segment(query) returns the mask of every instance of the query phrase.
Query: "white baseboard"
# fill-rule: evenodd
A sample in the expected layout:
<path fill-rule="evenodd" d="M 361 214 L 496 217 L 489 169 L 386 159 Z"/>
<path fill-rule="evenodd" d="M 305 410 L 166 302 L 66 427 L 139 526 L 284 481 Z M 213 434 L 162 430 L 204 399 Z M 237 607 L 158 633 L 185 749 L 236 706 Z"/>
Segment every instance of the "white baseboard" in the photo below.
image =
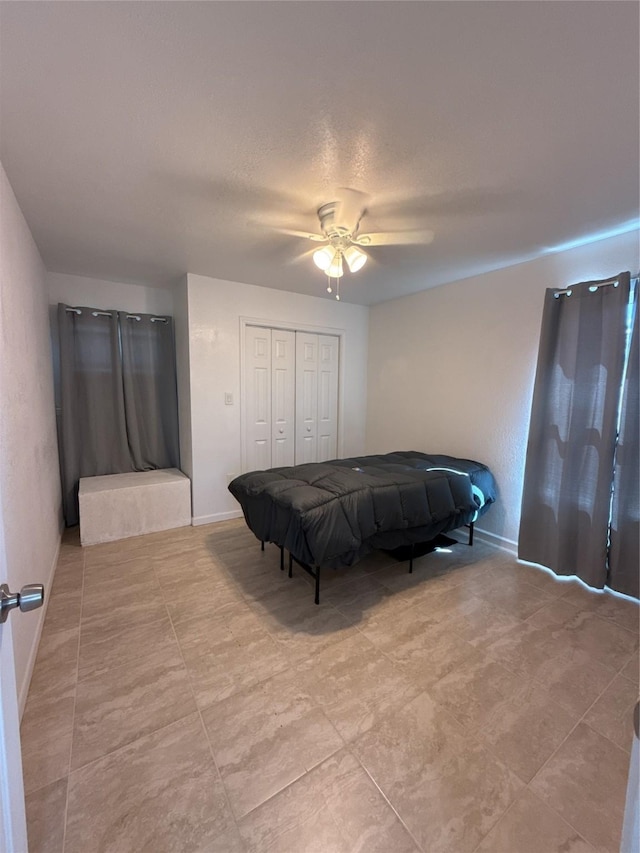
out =
<path fill-rule="evenodd" d="M 517 542 L 512 540 L 474 526 L 474 537 L 484 542 L 507 552 L 511 555 L 517 557 Z"/>
<path fill-rule="evenodd" d="M 31 649 L 24 678 L 19 690 L 18 700 L 19 704 L 19 715 L 21 720 L 23 715 L 33 672 L 39 648 L 41 636 L 49 604 L 50 594 L 57 565 L 62 539 L 62 532 L 57 543 L 45 586 L 44 604 L 38 611 L 38 620 L 35 637 Z"/>
<path fill-rule="evenodd" d="M 224 512 L 205 516 L 193 517 L 191 521 L 192 526 L 198 526 L 242 517 L 242 510 L 235 510 L 233 511 Z"/>

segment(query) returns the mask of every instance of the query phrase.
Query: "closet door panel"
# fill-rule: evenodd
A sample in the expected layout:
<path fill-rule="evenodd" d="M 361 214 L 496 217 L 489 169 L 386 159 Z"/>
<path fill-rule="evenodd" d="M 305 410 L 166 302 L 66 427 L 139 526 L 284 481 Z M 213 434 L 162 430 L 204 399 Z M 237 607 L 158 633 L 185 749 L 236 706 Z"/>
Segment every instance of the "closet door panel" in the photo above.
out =
<path fill-rule="evenodd" d="M 290 466 L 295 464 L 295 332 L 291 331 L 272 330 L 272 467 Z"/>
<path fill-rule="evenodd" d="M 302 464 L 317 461 L 317 424 L 318 402 L 318 335 L 296 332 L 296 433 L 295 464 Z"/>
<path fill-rule="evenodd" d="M 337 452 L 338 378 L 339 350 L 339 338 L 335 336 L 318 335 L 318 456 L 317 461 L 324 461 L 336 458 Z"/>
<path fill-rule="evenodd" d="M 245 348 L 246 410 L 244 419 L 246 443 L 246 467 L 248 471 L 262 469 L 271 467 L 271 399 L 272 393 L 271 370 L 271 330 L 255 327 L 246 327 Z"/>

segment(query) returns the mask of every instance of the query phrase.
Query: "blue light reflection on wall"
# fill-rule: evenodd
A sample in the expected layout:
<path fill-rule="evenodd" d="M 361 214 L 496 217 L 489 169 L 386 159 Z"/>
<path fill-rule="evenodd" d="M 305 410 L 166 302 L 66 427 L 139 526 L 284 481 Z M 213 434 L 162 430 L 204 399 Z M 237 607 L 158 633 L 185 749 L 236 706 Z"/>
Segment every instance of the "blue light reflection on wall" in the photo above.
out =
<path fill-rule="evenodd" d="M 640 229 L 640 219 L 636 218 L 623 223 L 615 228 L 593 233 L 567 242 L 542 249 L 543 253 L 552 253 L 561 252 L 581 246 L 634 231 Z"/>

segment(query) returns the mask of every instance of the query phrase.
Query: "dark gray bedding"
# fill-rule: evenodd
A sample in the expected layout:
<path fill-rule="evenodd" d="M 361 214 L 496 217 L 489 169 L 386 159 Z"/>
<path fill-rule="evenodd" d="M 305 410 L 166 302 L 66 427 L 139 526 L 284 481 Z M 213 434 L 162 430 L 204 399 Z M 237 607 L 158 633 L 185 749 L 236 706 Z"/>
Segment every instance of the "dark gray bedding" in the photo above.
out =
<path fill-rule="evenodd" d="M 351 565 L 375 548 L 390 549 L 427 540 L 476 520 L 496 500 L 496 483 L 489 469 L 479 462 L 447 456 L 400 451 L 383 455 L 334 460 L 328 462 L 251 472 L 234 478 L 228 489 L 240 503 L 248 526 L 260 541 L 273 543 L 288 550 L 297 560 L 310 566 L 334 567 Z"/>

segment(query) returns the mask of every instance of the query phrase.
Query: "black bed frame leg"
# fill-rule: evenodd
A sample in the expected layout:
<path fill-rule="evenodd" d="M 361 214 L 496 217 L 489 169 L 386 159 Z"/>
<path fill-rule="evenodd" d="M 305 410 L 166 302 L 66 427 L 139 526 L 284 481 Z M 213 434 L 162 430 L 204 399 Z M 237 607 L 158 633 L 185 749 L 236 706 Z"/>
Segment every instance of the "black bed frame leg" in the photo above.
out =
<path fill-rule="evenodd" d="M 469 534 L 468 545 L 471 546 L 473 545 L 474 523 L 473 521 L 469 523 Z"/>
<path fill-rule="evenodd" d="M 265 547 L 265 543 L 262 539 L 261 544 L 261 551 L 263 551 L 264 553 Z"/>
<path fill-rule="evenodd" d="M 411 549 L 409 561 L 409 573 L 413 573 L 413 563 L 414 549 L 414 545 L 412 542 L 411 547 Z"/>
<path fill-rule="evenodd" d="M 319 606 L 320 600 L 319 601 L 320 584 L 320 566 L 315 566 L 315 604 Z"/>
<path fill-rule="evenodd" d="M 284 569 L 284 548 L 280 546 L 280 570 L 283 571 Z"/>
<path fill-rule="evenodd" d="M 292 567 L 293 565 L 293 560 L 292 555 L 293 554 L 289 553 L 288 568 L 288 577 L 292 579 L 293 573 Z"/>

